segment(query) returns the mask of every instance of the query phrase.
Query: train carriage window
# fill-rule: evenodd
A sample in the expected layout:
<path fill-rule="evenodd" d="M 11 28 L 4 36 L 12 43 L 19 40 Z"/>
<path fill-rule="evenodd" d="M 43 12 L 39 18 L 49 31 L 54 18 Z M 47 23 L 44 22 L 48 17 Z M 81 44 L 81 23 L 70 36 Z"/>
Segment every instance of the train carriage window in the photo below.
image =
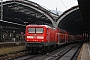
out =
<path fill-rule="evenodd" d="M 28 28 L 28 33 L 35 33 L 35 28 Z"/>
<path fill-rule="evenodd" d="M 44 31 L 44 29 L 42 28 L 36 28 L 36 33 L 43 33 Z"/>

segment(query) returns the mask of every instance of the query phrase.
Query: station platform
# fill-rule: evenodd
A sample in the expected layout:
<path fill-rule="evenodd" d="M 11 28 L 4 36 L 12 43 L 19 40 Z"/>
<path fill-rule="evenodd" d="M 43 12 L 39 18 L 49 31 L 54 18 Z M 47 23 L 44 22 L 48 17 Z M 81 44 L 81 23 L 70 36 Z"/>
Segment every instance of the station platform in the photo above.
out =
<path fill-rule="evenodd" d="M 90 60 L 90 42 L 85 42 L 82 47 L 77 59 L 78 60 Z"/>
<path fill-rule="evenodd" d="M 19 46 L 25 45 L 25 42 L 0 42 L 0 48 L 4 47 L 8 47 Z"/>

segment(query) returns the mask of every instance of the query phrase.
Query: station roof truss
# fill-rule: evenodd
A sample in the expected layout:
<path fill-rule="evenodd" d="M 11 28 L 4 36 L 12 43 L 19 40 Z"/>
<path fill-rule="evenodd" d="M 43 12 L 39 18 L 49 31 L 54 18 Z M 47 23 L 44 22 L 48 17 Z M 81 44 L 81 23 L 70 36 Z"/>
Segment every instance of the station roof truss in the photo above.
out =
<path fill-rule="evenodd" d="M 0 20 L 1 21 L 3 22 L 2 24 L 5 25 L 3 24 L 4 23 L 9 23 L 10 24 L 22 26 L 25 26 L 25 23 L 23 22 L 29 22 L 26 24 L 40 24 L 47 23 L 52 24 L 54 19 L 58 17 L 59 16 L 55 14 L 50 12 L 51 11 L 47 10 L 36 3 L 29 1 L 23 1 L 14 0 L 10 1 L 7 1 L 3 2 L 3 20 Z"/>
<path fill-rule="evenodd" d="M 88 23 L 90 22 L 87 23 L 89 24 L 83 23 L 85 22 L 83 21 L 87 22 L 85 19 L 87 18 L 86 15 L 84 19 L 83 16 L 84 18 L 84 14 L 82 10 L 83 10 L 82 6 L 81 4 L 81 8 L 79 4 L 79 6 L 75 6 L 69 9 L 64 12 L 59 16 L 53 13 L 52 13 L 48 10 L 47 10 L 36 3 L 30 1 L 26 1 L 20 0 L 21 1 L 17 0 L 10 0 L 12 1 L 7 1 L 3 2 L 3 20 L 0 20 L 0 24 L 2 25 L 6 25 L 6 24 L 11 26 L 11 24 L 15 26 L 16 27 L 21 26 L 25 27 L 25 23 L 23 22 L 29 22 L 26 24 L 39 24 L 48 23 L 54 25 L 51 23 L 55 23 L 57 27 L 58 26 L 60 28 L 64 29 L 69 32 L 80 34 L 83 34 L 85 30 L 84 31 L 84 27 L 85 27 L 90 24 Z"/>
<path fill-rule="evenodd" d="M 72 7 L 64 12 L 63 11 L 62 15 L 59 16 L 57 20 L 58 27 L 66 30 L 69 32 L 77 34 L 82 34 L 84 31 L 83 27 L 82 20 L 80 12 L 79 6 L 74 6 Z"/>

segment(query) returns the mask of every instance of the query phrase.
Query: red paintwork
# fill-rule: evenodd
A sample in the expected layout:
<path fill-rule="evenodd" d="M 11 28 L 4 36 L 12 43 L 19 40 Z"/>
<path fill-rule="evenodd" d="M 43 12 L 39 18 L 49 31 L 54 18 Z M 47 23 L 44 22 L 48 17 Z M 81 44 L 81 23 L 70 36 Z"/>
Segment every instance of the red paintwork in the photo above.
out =
<path fill-rule="evenodd" d="M 53 42 L 54 44 L 52 45 L 55 45 L 59 43 L 65 43 L 63 42 L 68 43 L 72 41 L 77 39 L 78 40 L 82 40 L 83 37 L 82 36 L 70 35 L 67 31 L 57 28 L 53 28 L 47 25 L 27 25 L 26 28 L 26 42 L 37 42 L 44 43 L 42 42 L 49 43 L 51 46 Z M 35 33 L 28 33 L 28 28 L 43 28 L 44 30 L 45 31 L 41 34 Z M 37 38 L 37 36 L 43 36 L 43 38 Z M 32 36 L 28 38 L 27 37 L 27 36 Z M 31 38 L 32 37 L 34 38 Z"/>

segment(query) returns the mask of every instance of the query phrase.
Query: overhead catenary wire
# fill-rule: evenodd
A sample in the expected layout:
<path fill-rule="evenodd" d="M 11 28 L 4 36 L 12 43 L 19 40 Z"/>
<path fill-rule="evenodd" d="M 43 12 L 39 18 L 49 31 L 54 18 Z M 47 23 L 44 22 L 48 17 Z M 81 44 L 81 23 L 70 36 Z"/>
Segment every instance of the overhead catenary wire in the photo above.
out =
<path fill-rule="evenodd" d="M 56 1 L 56 10 L 55 8 L 56 12 L 57 16 L 59 14 L 58 11 L 57 4 L 57 0 Z M 67 7 L 63 1 L 61 0 L 60 1 L 67 10 Z"/>
<path fill-rule="evenodd" d="M 67 7 L 62 0 L 60 0 L 61 2 L 65 7 L 67 10 Z"/>

